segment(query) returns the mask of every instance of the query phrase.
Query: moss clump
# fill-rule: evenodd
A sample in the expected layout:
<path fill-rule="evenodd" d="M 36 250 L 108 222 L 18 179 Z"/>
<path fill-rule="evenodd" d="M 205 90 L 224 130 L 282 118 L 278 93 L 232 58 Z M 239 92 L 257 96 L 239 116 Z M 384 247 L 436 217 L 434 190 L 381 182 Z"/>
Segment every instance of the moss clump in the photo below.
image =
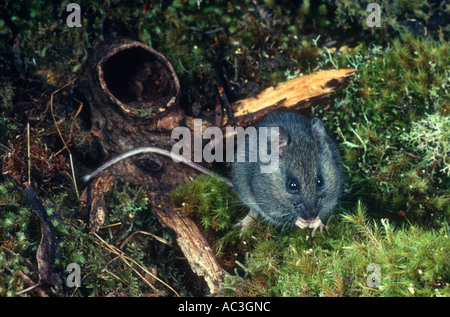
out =
<path fill-rule="evenodd" d="M 439 12 L 439 8 L 443 8 L 443 11 L 447 11 L 445 1 L 436 1 L 432 3 L 425 0 L 409 1 L 405 0 L 395 1 L 386 1 L 378 3 L 380 6 L 380 28 L 370 28 L 366 22 L 368 15 L 374 11 L 372 10 L 367 11 L 368 5 L 373 2 L 369 0 L 365 0 L 356 2 L 347 0 L 337 0 L 335 3 L 335 21 L 339 27 L 344 27 L 349 30 L 354 34 L 360 32 L 372 35 L 376 41 L 382 41 L 389 37 L 396 36 L 412 29 L 419 33 L 427 33 L 426 29 L 437 29 L 444 33 L 448 34 L 449 26 L 445 22 L 445 13 Z"/>
<path fill-rule="evenodd" d="M 425 231 L 416 226 L 395 229 L 387 219 L 371 223 L 366 214 L 362 205 L 358 204 L 356 212 L 333 218 L 329 236 L 319 235 L 317 239 L 311 240 L 303 231 L 297 230 L 288 234 L 253 237 L 259 240 L 258 244 L 247 257 L 245 263 L 241 264 L 245 273 L 243 277 L 237 274 L 227 276 L 221 292 L 226 295 L 261 296 L 450 296 L 449 255 L 450 246 L 448 237 L 449 229 L 445 224 L 440 230 Z M 374 266 L 380 269 L 379 275 L 370 267 Z"/>
<path fill-rule="evenodd" d="M 399 221 L 403 217 L 436 227 L 450 210 L 448 192 L 450 180 L 446 167 L 448 163 L 448 134 L 445 129 L 448 120 L 450 99 L 450 61 L 448 52 L 450 47 L 447 41 L 417 38 L 409 34 L 404 34 L 385 47 L 374 45 L 367 47 L 363 45 L 334 57 L 334 63 L 340 66 L 352 66 L 358 69 L 358 73 L 347 87 L 341 90 L 341 95 L 336 98 L 336 108 L 325 111 L 314 109 L 315 113 L 322 117 L 330 129 L 336 132 L 347 170 L 347 187 L 345 200 L 348 196 L 358 197 L 365 200 L 372 215 L 387 216 L 386 211 Z M 429 136 L 426 141 L 419 134 L 425 131 Z"/>
<path fill-rule="evenodd" d="M 2 273 L 0 276 L 0 296 L 14 296 L 16 292 L 24 288 L 24 283 L 19 273 L 21 272 L 27 275 L 31 273 L 23 258 L 31 258 L 36 251 L 39 233 L 32 229 L 36 224 L 30 210 L 22 206 L 23 197 L 14 191 L 14 185 L 10 182 L 0 183 L 0 270 Z"/>
<path fill-rule="evenodd" d="M 233 225 L 237 222 L 238 218 L 244 215 L 246 209 L 234 194 L 229 186 L 223 181 L 207 175 L 201 175 L 190 183 L 182 185 L 172 192 L 171 196 L 176 206 L 183 209 L 186 214 L 199 219 L 205 229 L 217 232 L 225 233 L 231 230 Z"/>
<path fill-rule="evenodd" d="M 450 116 L 443 116 L 438 113 L 434 113 L 425 116 L 424 118 L 418 121 L 412 122 L 411 131 L 407 134 L 402 134 L 401 139 L 407 142 L 410 148 L 416 148 L 422 157 L 419 167 L 429 168 L 436 164 L 435 166 L 439 166 L 439 170 L 437 171 L 445 174 L 450 178 L 450 150 L 448 147 L 450 143 Z"/>

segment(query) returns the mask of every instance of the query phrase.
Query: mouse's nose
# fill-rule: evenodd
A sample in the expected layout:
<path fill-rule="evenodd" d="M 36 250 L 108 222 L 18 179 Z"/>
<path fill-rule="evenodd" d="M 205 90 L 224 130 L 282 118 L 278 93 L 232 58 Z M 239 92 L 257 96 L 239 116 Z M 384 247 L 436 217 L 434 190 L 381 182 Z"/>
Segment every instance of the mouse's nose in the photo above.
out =
<path fill-rule="evenodd" d="M 317 213 L 317 209 L 314 207 L 306 209 L 305 214 L 305 220 L 308 221 L 313 221 L 317 218 L 318 214 Z"/>

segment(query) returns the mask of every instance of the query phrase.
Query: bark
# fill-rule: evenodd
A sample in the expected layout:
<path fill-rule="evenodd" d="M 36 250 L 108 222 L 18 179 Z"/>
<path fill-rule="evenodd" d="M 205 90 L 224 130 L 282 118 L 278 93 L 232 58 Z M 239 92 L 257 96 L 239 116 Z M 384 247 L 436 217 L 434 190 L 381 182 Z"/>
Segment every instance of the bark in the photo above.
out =
<path fill-rule="evenodd" d="M 352 69 L 344 69 L 340 70 L 331 70 L 319 71 L 309 75 L 301 76 L 266 89 L 254 97 L 249 98 L 236 102 L 231 105 L 235 117 L 239 125 L 246 126 L 253 124 L 267 113 L 277 109 L 289 109 L 297 111 L 301 113 L 309 113 L 311 106 L 324 101 L 339 87 L 343 84 L 348 77 L 354 74 L 358 70 Z"/>

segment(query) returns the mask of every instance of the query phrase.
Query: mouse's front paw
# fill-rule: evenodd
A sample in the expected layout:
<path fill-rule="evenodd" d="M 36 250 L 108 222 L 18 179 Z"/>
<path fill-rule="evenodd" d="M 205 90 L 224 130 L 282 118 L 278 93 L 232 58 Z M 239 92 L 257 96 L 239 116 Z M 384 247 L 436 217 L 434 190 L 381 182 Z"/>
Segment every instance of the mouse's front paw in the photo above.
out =
<path fill-rule="evenodd" d="M 306 228 L 312 228 L 311 237 L 314 237 L 317 230 L 319 230 L 319 232 L 323 232 L 324 229 L 328 234 L 328 230 L 326 225 L 322 223 L 321 219 L 318 217 L 313 221 L 307 221 L 299 217 L 296 221 L 295 224 L 299 227 L 303 229 Z"/>
<path fill-rule="evenodd" d="M 237 227 L 241 229 L 241 231 L 243 231 L 247 229 L 249 227 L 250 223 L 257 219 L 259 215 L 255 210 L 250 210 L 250 211 L 247 216 L 240 220 L 235 224 L 235 227 Z"/>
<path fill-rule="evenodd" d="M 319 232 L 323 232 L 325 230 L 326 233 L 328 233 L 328 229 L 326 225 L 325 225 L 320 221 L 319 225 L 316 227 L 314 227 L 311 233 L 311 237 L 314 238 L 315 236 L 316 231 L 319 230 Z"/>

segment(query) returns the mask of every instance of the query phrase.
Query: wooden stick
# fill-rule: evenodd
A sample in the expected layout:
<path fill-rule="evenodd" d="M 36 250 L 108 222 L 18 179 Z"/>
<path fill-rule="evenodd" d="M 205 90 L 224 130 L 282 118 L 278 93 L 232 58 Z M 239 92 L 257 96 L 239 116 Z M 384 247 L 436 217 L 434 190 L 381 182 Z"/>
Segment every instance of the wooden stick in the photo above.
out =
<path fill-rule="evenodd" d="M 50 107 L 51 113 L 54 123 L 54 124 L 61 139 L 64 145 L 64 148 L 68 151 L 71 167 L 72 175 L 72 179 L 77 197 L 79 200 L 80 196 L 78 190 L 75 174 L 72 156 L 71 152 L 64 139 L 57 123 L 56 118 L 54 114 L 53 107 L 53 101 L 54 95 L 60 91 L 61 90 L 73 83 L 76 79 L 73 79 L 73 80 L 56 90 L 51 94 L 50 101 Z"/>
<path fill-rule="evenodd" d="M 28 164 L 28 184 L 31 185 L 31 158 L 30 141 L 30 126 L 28 121 L 27 124 L 27 146 Z"/>
<path fill-rule="evenodd" d="M 231 105 L 236 119 L 240 125 L 245 126 L 253 123 L 269 112 L 279 108 L 283 108 L 297 110 L 301 112 L 309 112 L 310 106 L 323 100 L 331 95 L 337 88 L 341 86 L 348 77 L 356 73 L 357 69 L 344 69 L 340 70 L 330 70 L 320 71 L 307 75 L 298 77 L 288 81 L 281 83 L 274 87 L 270 87 L 259 93 L 256 97 L 252 97 L 236 102 Z"/>
<path fill-rule="evenodd" d="M 227 272 L 219 265 L 213 251 L 206 240 L 193 221 L 177 209 L 173 207 L 172 203 L 169 197 L 164 194 L 158 194 L 152 193 L 150 197 L 154 213 L 160 223 L 171 231 L 176 233 L 176 241 L 190 265 L 194 273 L 203 277 L 211 293 L 219 291 L 224 277 Z"/>

